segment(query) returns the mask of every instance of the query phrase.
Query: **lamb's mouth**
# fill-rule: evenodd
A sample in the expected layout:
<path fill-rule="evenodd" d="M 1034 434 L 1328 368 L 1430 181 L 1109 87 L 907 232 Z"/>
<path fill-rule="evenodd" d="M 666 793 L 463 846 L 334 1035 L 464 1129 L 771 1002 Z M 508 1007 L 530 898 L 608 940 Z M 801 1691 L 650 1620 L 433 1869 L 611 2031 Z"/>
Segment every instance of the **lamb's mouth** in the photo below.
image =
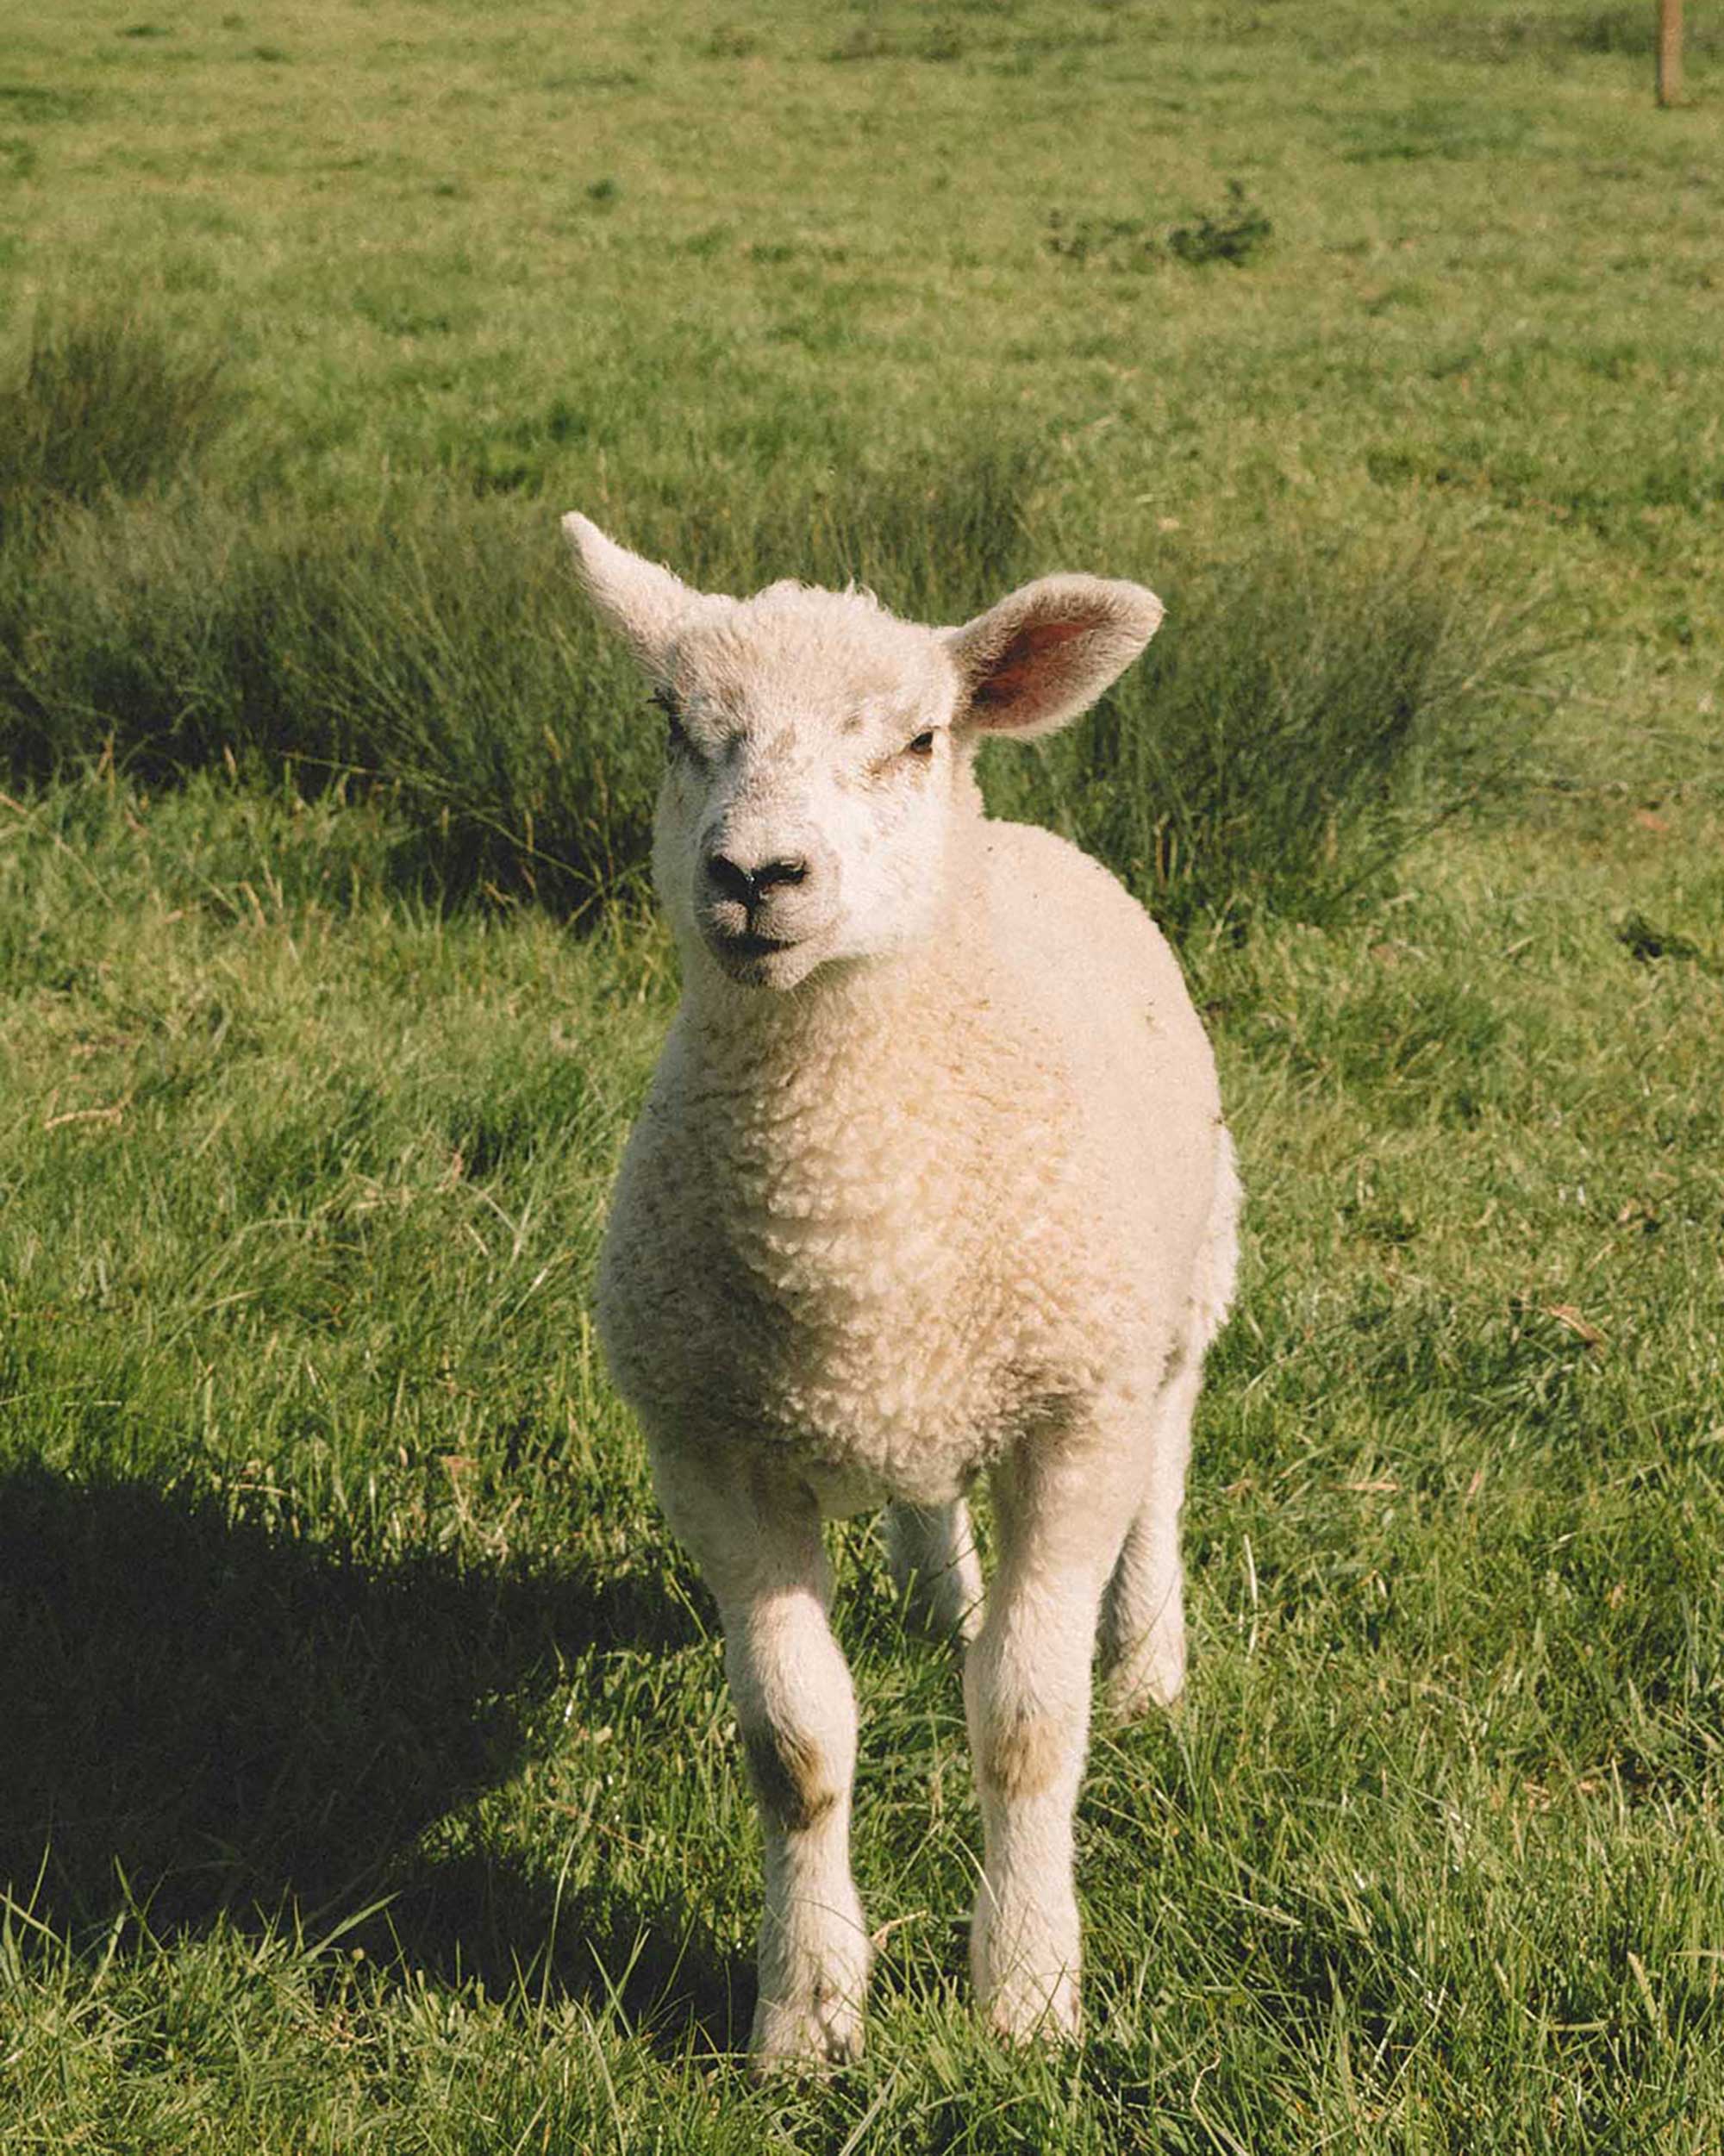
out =
<path fill-rule="evenodd" d="M 801 980 L 818 960 L 820 936 L 777 937 L 746 930 L 728 934 L 709 924 L 705 932 L 708 946 L 727 975 L 741 984 L 767 987 L 788 987 Z"/>

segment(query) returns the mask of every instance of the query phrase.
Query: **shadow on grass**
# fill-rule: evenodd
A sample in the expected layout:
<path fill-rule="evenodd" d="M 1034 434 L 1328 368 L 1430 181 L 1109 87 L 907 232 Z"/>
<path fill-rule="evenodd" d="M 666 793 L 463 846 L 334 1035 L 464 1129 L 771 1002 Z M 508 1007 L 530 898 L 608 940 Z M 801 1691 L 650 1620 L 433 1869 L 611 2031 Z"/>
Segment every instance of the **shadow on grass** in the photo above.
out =
<path fill-rule="evenodd" d="M 535 1988 L 615 2005 L 665 2041 L 731 2042 L 731 1971 L 705 1938 L 696 1907 L 671 1890 L 659 1907 L 558 1897 L 555 1877 L 480 1849 L 453 1858 L 419 1846 L 428 1828 L 514 1772 L 536 1751 L 547 1701 L 572 1681 L 567 1665 L 595 1646 L 677 1646 L 695 1636 L 687 1612 L 653 1582 L 566 1570 L 531 1573 L 466 1566 L 432 1555 L 384 1569 L 230 1521 L 218 1504 L 128 1482 L 84 1484 L 31 1468 L 0 1477 L 0 1880 L 41 1922 L 76 1940 L 101 1934 L 129 1907 L 160 1937 L 217 1922 L 288 1923 L 314 1936 L 360 1916 L 351 1936 L 378 1958 L 505 1994 L 526 1972 Z"/>
<path fill-rule="evenodd" d="M 611 2009 L 628 2028 L 667 2057 L 734 2053 L 745 2047 L 757 1993 L 752 1957 L 736 1958 L 714 1937 L 673 1861 L 666 1857 L 659 1895 L 615 1894 L 601 1885 L 560 1894 L 554 1874 L 508 1855 L 478 1851 L 420 1868 L 378 1922 L 358 1933 L 376 1960 L 426 1969 L 449 1984 L 477 1978 L 490 1996 L 584 1999 L 595 2010 Z"/>

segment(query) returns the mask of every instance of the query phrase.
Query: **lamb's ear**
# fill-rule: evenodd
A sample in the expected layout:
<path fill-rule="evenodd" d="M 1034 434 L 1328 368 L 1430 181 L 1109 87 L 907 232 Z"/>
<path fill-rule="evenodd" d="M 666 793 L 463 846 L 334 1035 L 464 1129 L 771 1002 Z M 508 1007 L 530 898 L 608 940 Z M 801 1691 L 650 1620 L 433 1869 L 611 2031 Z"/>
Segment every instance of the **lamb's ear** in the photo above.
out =
<path fill-rule="evenodd" d="M 967 694 L 967 708 L 960 703 L 957 722 L 979 730 L 1029 736 L 1053 731 L 1084 711 L 1143 649 L 1162 620 L 1163 604 L 1150 591 L 1134 583 L 1078 575 L 1057 575 L 1026 585 L 963 627 L 942 632 Z"/>
<path fill-rule="evenodd" d="M 692 616 L 719 603 L 684 584 L 669 571 L 616 544 L 584 516 L 572 510 L 560 520 L 582 582 L 598 614 L 622 634 L 641 664 L 654 675 L 663 673 L 674 634 Z"/>

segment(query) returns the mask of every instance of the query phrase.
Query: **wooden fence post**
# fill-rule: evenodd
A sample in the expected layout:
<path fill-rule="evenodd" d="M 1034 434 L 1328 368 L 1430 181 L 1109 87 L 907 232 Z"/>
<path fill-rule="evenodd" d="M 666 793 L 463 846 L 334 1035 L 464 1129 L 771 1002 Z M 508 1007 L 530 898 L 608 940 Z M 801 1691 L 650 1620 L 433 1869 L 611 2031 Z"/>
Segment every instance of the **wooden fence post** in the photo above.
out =
<path fill-rule="evenodd" d="M 1658 0 L 1658 24 L 1657 64 L 1657 102 L 1660 107 L 1668 108 L 1678 103 L 1682 98 L 1683 52 L 1683 0 Z"/>

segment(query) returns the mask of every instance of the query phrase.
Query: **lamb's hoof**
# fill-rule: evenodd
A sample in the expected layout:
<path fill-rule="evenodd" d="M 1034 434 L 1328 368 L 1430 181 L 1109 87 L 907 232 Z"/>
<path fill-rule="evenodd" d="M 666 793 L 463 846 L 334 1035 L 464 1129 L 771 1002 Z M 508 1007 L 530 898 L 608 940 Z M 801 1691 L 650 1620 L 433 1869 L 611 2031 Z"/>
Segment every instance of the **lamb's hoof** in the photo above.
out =
<path fill-rule="evenodd" d="M 994 2031 L 1009 2043 L 1019 2045 L 1037 2041 L 1055 2043 L 1078 2041 L 1081 2034 L 1080 1985 L 1076 1972 L 1064 1968 L 1040 1978 L 1024 1970 L 1016 1970 L 995 1990 L 986 2001 L 986 2016 Z"/>
<path fill-rule="evenodd" d="M 865 2037 L 863 2009 L 859 2003 L 834 1994 L 796 2001 L 761 1999 L 757 2008 L 750 2045 L 749 2075 L 757 2083 L 787 2075 L 826 2073 L 859 2062 L 863 2054 Z"/>

